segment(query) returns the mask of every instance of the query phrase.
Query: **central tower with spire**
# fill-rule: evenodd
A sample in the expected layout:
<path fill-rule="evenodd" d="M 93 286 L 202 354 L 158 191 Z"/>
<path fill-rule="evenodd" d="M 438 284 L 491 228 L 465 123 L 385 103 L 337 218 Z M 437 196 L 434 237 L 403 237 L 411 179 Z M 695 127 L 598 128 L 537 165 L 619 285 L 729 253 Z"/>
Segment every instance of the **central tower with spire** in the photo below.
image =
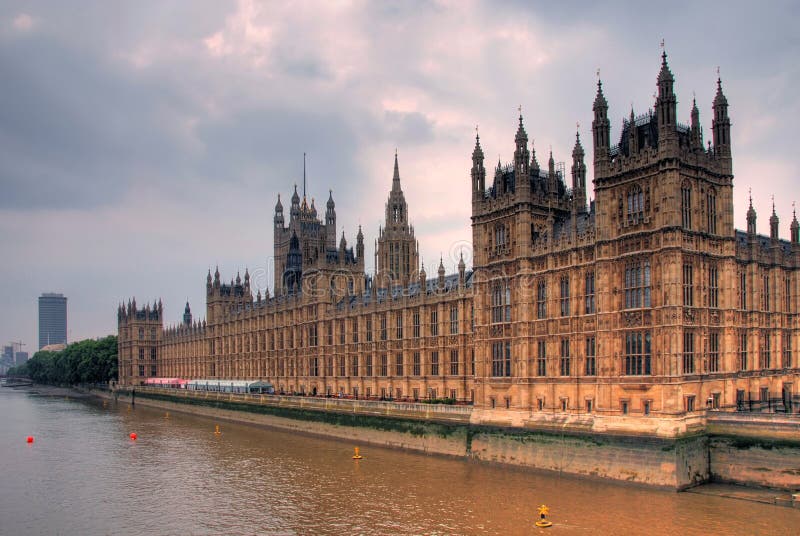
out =
<path fill-rule="evenodd" d="M 405 286 L 416 280 L 419 264 L 418 243 L 414 235 L 414 230 L 408 221 L 408 207 L 401 187 L 397 152 L 395 155 L 392 185 L 386 205 L 385 227 L 379 228 L 379 236 L 376 249 L 376 283 L 381 287 L 387 287 L 399 285 Z"/>
<path fill-rule="evenodd" d="M 274 224 L 274 287 L 276 295 L 300 293 L 304 275 L 316 273 L 314 286 L 322 284 L 318 276 L 324 272 L 325 288 L 339 286 L 346 292 L 360 288 L 363 284 L 363 234 L 357 237 L 356 250 L 346 247 L 346 241 L 342 234 L 342 241 L 337 245 L 336 213 L 334 201 L 330 190 L 323 221 L 319 219 L 314 199 L 308 202 L 306 194 L 306 162 L 304 153 L 303 172 L 303 196 L 301 201 L 296 184 L 291 199 L 289 222 L 286 226 L 280 195 L 275 207 Z M 330 283 L 331 273 L 338 271 L 342 273 L 353 272 L 349 282 Z"/>

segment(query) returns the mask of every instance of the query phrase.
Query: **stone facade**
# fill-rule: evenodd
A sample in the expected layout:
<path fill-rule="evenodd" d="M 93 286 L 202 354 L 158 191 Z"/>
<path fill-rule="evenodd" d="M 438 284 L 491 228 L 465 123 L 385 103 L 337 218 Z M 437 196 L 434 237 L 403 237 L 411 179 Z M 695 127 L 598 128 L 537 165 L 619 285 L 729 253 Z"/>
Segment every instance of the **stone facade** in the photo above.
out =
<path fill-rule="evenodd" d="M 376 243 L 376 277 L 365 276 L 363 237 L 360 228 L 355 253 L 343 240 L 335 248 L 335 211 L 331 195 L 324 223 L 316 219 L 316 209 L 294 194 L 288 228 L 279 199 L 275 215 L 275 296 L 252 296 L 248 272 L 228 285 L 207 274 L 207 320 L 164 329 L 158 316 L 153 339 L 136 339 L 140 327 L 151 327 L 134 304 L 119 307 L 120 382 L 134 385 L 153 373 L 140 358 L 155 349 L 157 376 L 195 378 L 267 379 L 283 392 L 402 399 L 451 398 L 474 403 L 473 422 L 532 427 L 558 417 L 614 424 L 624 432 L 626 419 L 639 431 L 663 435 L 688 433 L 693 413 L 708 406 L 722 407 L 766 397 L 783 399 L 785 410 L 798 390 L 798 294 L 800 290 L 800 224 L 793 218 L 789 241 L 779 239 L 777 214 L 771 215 L 769 237 L 756 234 L 756 213 L 750 206 L 747 232 L 733 229 L 733 175 L 728 104 L 719 80 L 713 105 L 712 140 L 705 147 L 697 105 L 693 104 L 688 125 L 678 123 L 674 78 L 663 54 L 654 110 L 624 119 L 618 145 L 612 145 L 607 100 L 598 81 L 592 128 L 595 201 L 587 205 L 586 166 L 580 136 L 576 135 L 568 186 L 565 166 L 549 155 L 546 170 L 540 167 L 520 115 L 512 163 L 497 165 L 489 185 L 480 138 L 476 138 L 471 171 L 474 272 L 460 263 L 458 274 L 446 275 L 441 261 L 436 279 L 418 269 L 418 248 L 402 191 L 396 157 L 386 223 Z"/>

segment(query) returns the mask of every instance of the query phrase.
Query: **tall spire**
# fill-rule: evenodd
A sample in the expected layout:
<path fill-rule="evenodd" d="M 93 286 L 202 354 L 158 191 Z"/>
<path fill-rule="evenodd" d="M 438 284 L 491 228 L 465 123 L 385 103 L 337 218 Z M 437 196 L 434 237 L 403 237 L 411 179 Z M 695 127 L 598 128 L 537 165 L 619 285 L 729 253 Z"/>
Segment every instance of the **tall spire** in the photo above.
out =
<path fill-rule="evenodd" d="M 398 156 L 397 149 L 395 152 L 394 167 L 393 175 L 392 192 L 401 191 L 400 178 L 399 171 Z"/>
<path fill-rule="evenodd" d="M 797 219 L 796 215 L 796 211 L 794 207 L 794 201 L 793 203 L 793 219 L 790 226 L 790 239 L 793 244 L 800 244 L 800 224 Z"/>
<path fill-rule="evenodd" d="M 306 154 L 304 151 L 303 156 L 303 197 L 305 200 L 306 196 Z"/>
<path fill-rule="evenodd" d="M 385 227 L 379 229 L 379 235 L 376 245 L 375 255 L 376 269 L 376 281 L 379 289 L 389 285 L 405 285 L 409 283 L 411 274 L 416 273 L 418 264 L 418 251 L 413 229 L 409 224 L 408 215 L 408 207 L 401 187 L 399 169 L 398 154 L 396 149 L 394 159 L 392 185 L 385 208 Z"/>

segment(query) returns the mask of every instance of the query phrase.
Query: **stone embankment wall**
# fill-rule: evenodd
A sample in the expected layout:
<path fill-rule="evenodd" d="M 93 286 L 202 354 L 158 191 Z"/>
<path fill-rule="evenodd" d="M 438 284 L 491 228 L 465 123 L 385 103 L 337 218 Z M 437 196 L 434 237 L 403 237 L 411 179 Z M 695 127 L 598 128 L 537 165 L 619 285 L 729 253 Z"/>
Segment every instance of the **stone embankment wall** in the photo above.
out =
<path fill-rule="evenodd" d="M 472 436 L 470 455 L 475 459 L 547 470 L 576 475 L 602 478 L 677 489 L 684 489 L 708 481 L 707 438 L 703 436 L 669 439 L 618 436 L 596 434 L 588 435 L 555 434 L 521 430 L 478 430 Z"/>
<path fill-rule="evenodd" d="M 795 417 L 778 414 L 739 414 L 709 413 L 707 428 L 710 438 L 710 467 L 711 477 L 714 481 L 735 483 L 791 490 L 800 490 L 800 421 Z"/>
<path fill-rule="evenodd" d="M 791 490 L 800 490 L 800 421 L 790 416 L 738 414 L 709 412 L 707 416 L 690 416 L 680 427 L 687 433 L 671 437 L 635 432 L 644 428 L 633 423 L 630 431 L 598 432 L 598 425 L 584 418 L 573 422 L 520 420 L 512 424 L 476 422 L 475 411 L 469 407 L 334 399 L 225 394 L 151 389 L 136 392 L 135 403 L 224 420 L 348 440 L 355 444 L 371 444 L 517 466 L 574 475 L 624 481 L 680 490 L 710 481 L 726 482 Z M 131 403 L 130 393 L 119 391 L 113 394 L 97 393 Z"/>

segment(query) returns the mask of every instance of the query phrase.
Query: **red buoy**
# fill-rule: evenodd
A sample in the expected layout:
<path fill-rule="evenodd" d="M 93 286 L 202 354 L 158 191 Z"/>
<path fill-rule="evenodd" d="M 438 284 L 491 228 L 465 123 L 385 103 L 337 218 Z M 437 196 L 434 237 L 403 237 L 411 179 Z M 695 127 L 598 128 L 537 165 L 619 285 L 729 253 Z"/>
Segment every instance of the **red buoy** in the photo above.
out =
<path fill-rule="evenodd" d="M 34 442 L 34 437 L 32 436 L 27 436 L 26 442 L 29 443 L 29 444 Z"/>
<path fill-rule="evenodd" d="M 136 440 L 138 436 L 137 435 L 135 432 L 131 432 L 130 435 L 130 439 L 135 440 Z"/>

